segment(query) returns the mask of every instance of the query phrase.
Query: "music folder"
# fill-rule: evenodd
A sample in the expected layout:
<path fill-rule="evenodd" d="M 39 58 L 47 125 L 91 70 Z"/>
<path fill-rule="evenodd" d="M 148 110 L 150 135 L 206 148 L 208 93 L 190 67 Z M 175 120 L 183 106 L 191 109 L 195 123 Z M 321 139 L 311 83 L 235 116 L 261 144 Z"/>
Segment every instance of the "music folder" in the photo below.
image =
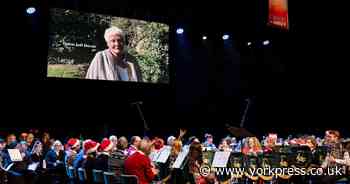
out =
<path fill-rule="evenodd" d="M 22 155 L 21 154 L 19 150 L 17 149 L 8 149 L 8 151 L 10 158 L 12 162 L 16 162 L 23 161 Z"/>
<path fill-rule="evenodd" d="M 214 158 L 212 163 L 212 167 L 226 167 L 227 165 L 227 163 L 229 159 L 231 152 L 220 151 L 216 151 L 218 152 L 215 152 Z"/>
<path fill-rule="evenodd" d="M 27 169 L 32 171 L 36 171 L 36 170 L 38 167 L 39 166 L 39 162 L 33 162 L 35 163 L 29 164 Z"/>
<path fill-rule="evenodd" d="M 171 151 L 171 147 L 169 146 L 164 147 L 162 150 L 161 150 L 158 158 L 156 162 L 161 163 L 165 163 L 170 155 Z"/>
<path fill-rule="evenodd" d="M 187 156 L 189 152 L 189 151 L 188 147 L 184 147 L 181 152 L 180 152 L 173 165 L 172 168 L 179 169 Z"/>

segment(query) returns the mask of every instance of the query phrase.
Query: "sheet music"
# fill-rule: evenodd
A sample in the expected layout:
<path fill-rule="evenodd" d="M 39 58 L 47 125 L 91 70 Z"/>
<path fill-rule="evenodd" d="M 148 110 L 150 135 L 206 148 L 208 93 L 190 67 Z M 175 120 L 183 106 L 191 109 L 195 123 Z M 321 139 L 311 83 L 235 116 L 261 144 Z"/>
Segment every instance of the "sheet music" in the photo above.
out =
<path fill-rule="evenodd" d="M 42 167 L 44 169 L 46 169 L 46 160 L 43 160 Z M 59 159 L 58 161 L 57 159 L 56 163 L 60 163 Z"/>
<path fill-rule="evenodd" d="M 230 152 L 219 151 L 215 152 L 214 158 L 213 160 L 212 167 L 225 167 L 227 166 L 227 162 L 228 162 L 231 152 Z"/>
<path fill-rule="evenodd" d="M 149 155 L 150 160 L 153 161 L 155 154 L 155 152 L 151 152 Z"/>
<path fill-rule="evenodd" d="M 158 152 L 151 152 L 151 154 L 149 156 L 151 160 L 151 161 L 155 162 L 158 158 L 160 153 Z"/>
<path fill-rule="evenodd" d="M 17 149 L 8 149 L 8 152 L 10 156 L 11 161 L 15 162 L 18 161 L 23 161 L 23 159 L 19 150 Z"/>
<path fill-rule="evenodd" d="M 188 147 L 184 147 L 181 152 L 180 152 L 173 165 L 172 168 L 177 168 L 177 169 L 181 167 L 182 164 L 189 152 L 189 151 Z"/>
<path fill-rule="evenodd" d="M 28 170 L 35 171 L 36 171 L 37 167 L 38 169 L 39 163 L 40 162 L 34 162 L 36 163 L 31 163 L 33 164 L 28 165 Z"/>
<path fill-rule="evenodd" d="M 171 151 L 171 147 L 169 146 L 167 146 L 162 149 L 156 162 L 163 163 L 165 163 L 170 155 Z"/>
<path fill-rule="evenodd" d="M 183 149 L 189 150 L 190 145 L 186 145 L 182 147 L 184 148 Z"/>

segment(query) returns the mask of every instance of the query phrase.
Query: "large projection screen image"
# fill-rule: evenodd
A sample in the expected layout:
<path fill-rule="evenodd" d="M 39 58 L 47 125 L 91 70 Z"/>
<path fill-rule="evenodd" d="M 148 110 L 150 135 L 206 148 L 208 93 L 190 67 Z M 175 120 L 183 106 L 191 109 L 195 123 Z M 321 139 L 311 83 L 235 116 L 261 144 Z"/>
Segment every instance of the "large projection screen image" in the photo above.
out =
<path fill-rule="evenodd" d="M 48 65 L 47 70 L 47 77 L 62 78 L 73 78 L 95 80 L 124 81 L 150 83 L 169 83 L 169 27 L 167 24 L 107 15 L 80 12 L 72 10 L 59 9 L 55 8 L 50 10 L 49 33 Z"/>

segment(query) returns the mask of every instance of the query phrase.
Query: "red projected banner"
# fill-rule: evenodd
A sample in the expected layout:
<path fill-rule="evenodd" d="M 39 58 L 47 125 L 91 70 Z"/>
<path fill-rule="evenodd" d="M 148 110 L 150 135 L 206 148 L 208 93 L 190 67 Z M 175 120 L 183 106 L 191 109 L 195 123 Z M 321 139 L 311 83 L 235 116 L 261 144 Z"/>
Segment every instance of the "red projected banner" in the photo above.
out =
<path fill-rule="evenodd" d="M 288 0 L 269 0 L 269 19 L 268 23 L 273 26 L 276 26 L 285 29 L 289 29 L 288 6 Z"/>

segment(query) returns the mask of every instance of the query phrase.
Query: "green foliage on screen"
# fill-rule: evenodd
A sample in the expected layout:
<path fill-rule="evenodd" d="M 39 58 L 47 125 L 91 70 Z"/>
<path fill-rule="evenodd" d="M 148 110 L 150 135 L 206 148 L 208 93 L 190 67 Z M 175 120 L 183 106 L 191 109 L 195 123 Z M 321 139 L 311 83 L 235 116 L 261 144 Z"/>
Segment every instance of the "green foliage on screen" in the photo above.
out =
<path fill-rule="evenodd" d="M 169 26 L 159 23 L 142 21 L 133 19 L 129 19 L 96 14 L 81 13 L 76 11 L 57 9 L 51 9 L 50 34 L 50 47 L 48 55 L 49 68 L 48 72 L 48 76 L 53 76 L 57 75 L 57 71 L 53 70 L 49 65 L 81 65 L 84 70 L 87 70 L 89 64 L 97 52 L 107 48 L 104 38 L 104 30 L 111 26 L 116 26 L 123 30 L 126 34 L 128 53 L 136 58 L 141 68 L 143 82 L 149 82 L 156 83 L 161 82 L 165 83 L 169 81 L 169 73 L 168 69 L 169 65 L 168 49 L 169 35 Z M 74 78 L 83 78 L 82 75 L 87 72 L 79 70 L 68 76 Z"/>

